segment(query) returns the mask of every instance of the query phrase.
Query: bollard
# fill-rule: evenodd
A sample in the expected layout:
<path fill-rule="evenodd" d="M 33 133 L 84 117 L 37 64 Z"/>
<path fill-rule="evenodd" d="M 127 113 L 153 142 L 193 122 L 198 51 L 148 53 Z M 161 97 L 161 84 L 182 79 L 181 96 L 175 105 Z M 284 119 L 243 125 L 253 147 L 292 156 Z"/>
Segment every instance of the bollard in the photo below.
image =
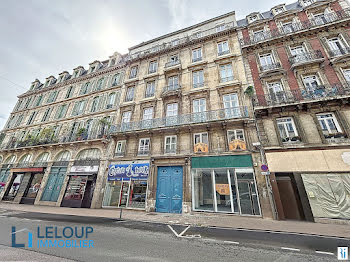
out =
<path fill-rule="evenodd" d="M 120 208 L 120 218 L 119 218 L 121 221 L 122 217 L 122 210 L 124 209 Z"/>

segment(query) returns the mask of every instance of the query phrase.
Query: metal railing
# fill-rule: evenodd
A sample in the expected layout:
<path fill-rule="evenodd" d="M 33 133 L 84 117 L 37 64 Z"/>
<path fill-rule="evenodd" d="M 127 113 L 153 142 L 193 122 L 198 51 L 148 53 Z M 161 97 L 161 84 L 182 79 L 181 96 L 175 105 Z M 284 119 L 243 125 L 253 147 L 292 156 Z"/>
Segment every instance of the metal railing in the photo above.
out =
<path fill-rule="evenodd" d="M 227 76 L 229 77 L 220 78 L 220 82 L 222 83 L 229 82 L 234 80 L 234 77 L 232 76 Z"/>
<path fill-rule="evenodd" d="M 163 89 L 163 94 L 173 91 L 178 91 L 182 88 L 181 87 L 180 85 L 167 85 L 169 86 L 165 86 Z"/>
<path fill-rule="evenodd" d="M 202 87 L 205 85 L 204 81 L 196 83 L 193 83 L 193 88 L 197 88 Z"/>
<path fill-rule="evenodd" d="M 293 56 L 289 58 L 289 61 L 291 65 L 313 61 L 315 60 L 325 58 L 320 50 L 316 50 L 311 52 L 306 52 L 299 54 Z"/>
<path fill-rule="evenodd" d="M 171 67 L 174 66 L 182 64 L 181 63 L 180 59 L 176 60 L 174 60 L 170 61 L 165 64 L 165 68 Z"/>
<path fill-rule="evenodd" d="M 343 55 L 348 54 L 350 53 L 350 47 L 344 47 L 346 48 L 333 49 L 329 51 L 330 56 L 333 57 L 339 56 Z"/>
<path fill-rule="evenodd" d="M 194 124 L 211 122 L 215 121 L 235 119 L 243 119 L 249 117 L 248 110 L 247 106 L 240 106 L 242 107 L 237 107 L 196 113 L 186 114 L 176 116 L 160 118 L 156 118 L 148 120 L 136 121 L 135 122 L 123 123 L 120 125 L 116 125 L 111 127 L 111 134 L 116 133 L 132 131 L 153 129 L 157 128 L 172 127 L 177 126 Z"/>
<path fill-rule="evenodd" d="M 230 50 L 224 50 L 220 52 L 218 52 L 218 56 L 220 56 L 225 55 L 230 53 Z"/>
<path fill-rule="evenodd" d="M 345 84 L 327 85 L 320 85 L 312 89 L 299 89 L 287 91 L 282 91 L 274 93 L 262 95 L 256 95 L 254 98 L 254 106 L 273 106 L 293 103 L 306 101 L 321 100 L 332 99 L 341 96 L 350 95 L 350 85 L 346 83 Z"/>
<path fill-rule="evenodd" d="M 321 17 L 309 18 L 308 21 L 297 22 L 293 23 L 287 28 L 276 29 L 259 33 L 254 36 L 250 37 L 246 37 L 242 39 L 242 45 L 245 46 L 256 44 L 264 41 L 269 40 L 298 32 L 304 30 L 312 29 L 320 26 L 329 24 L 341 20 L 350 18 L 350 9 L 345 9 L 327 14 L 325 14 Z"/>
<path fill-rule="evenodd" d="M 145 155 L 149 155 L 150 151 L 151 150 L 139 150 L 138 153 L 139 156 Z"/>
<path fill-rule="evenodd" d="M 197 62 L 202 61 L 202 57 L 198 57 L 196 58 L 192 58 L 192 62 L 194 63 Z"/>
<path fill-rule="evenodd" d="M 260 67 L 260 71 L 263 72 L 274 70 L 279 69 L 281 68 L 281 64 L 279 62 L 275 62 L 270 64 L 265 65 L 261 65 Z"/>

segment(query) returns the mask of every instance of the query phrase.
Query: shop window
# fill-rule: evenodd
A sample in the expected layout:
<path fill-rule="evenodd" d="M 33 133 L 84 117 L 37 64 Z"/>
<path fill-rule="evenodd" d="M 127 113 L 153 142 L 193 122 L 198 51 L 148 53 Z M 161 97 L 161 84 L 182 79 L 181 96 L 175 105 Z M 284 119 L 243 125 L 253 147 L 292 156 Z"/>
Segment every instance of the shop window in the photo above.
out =
<path fill-rule="evenodd" d="M 177 141 L 177 136 L 166 136 L 165 139 L 165 153 L 168 154 L 174 154 L 176 153 Z"/>
<path fill-rule="evenodd" d="M 193 193 L 193 209 L 200 211 L 207 211 L 231 213 L 236 213 L 244 215 L 260 215 L 260 209 L 259 205 L 255 179 L 252 170 L 248 169 L 220 168 L 213 169 L 192 169 Z"/>
<path fill-rule="evenodd" d="M 238 129 L 234 130 L 229 130 L 228 129 L 227 134 L 229 149 L 231 151 L 241 150 L 245 150 L 247 149 L 244 137 L 244 133 L 243 129 Z"/>
<path fill-rule="evenodd" d="M 126 144 L 126 140 L 120 140 L 122 141 L 118 141 L 116 147 L 115 152 L 115 156 L 123 156 L 125 154 Z"/>
<path fill-rule="evenodd" d="M 282 118 L 276 119 L 278 129 L 282 142 L 285 143 L 299 142 L 302 140 L 301 139 L 298 135 L 298 134 L 293 118 L 289 117 L 285 117 L 287 118 Z"/>
<path fill-rule="evenodd" d="M 194 153 L 206 153 L 209 151 L 208 134 L 209 133 L 196 133 L 198 134 L 194 134 Z"/>
<path fill-rule="evenodd" d="M 138 156 L 139 155 L 148 155 L 150 151 L 150 138 L 143 138 L 139 140 Z"/>
<path fill-rule="evenodd" d="M 87 176 L 70 176 L 69 182 L 64 196 L 64 200 L 67 201 L 73 200 L 82 201 L 83 199 L 84 194 L 86 185 L 87 183 Z"/>
<path fill-rule="evenodd" d="M 319 122 L 322 132 L 325 138 L 342 138 L 346 136 L 346 134 L 342 133 L 342 130 L 339 124 L 337 119 L 333 113 L 323 113 L 321 114 L 317 114 L 317 118 Z"/>

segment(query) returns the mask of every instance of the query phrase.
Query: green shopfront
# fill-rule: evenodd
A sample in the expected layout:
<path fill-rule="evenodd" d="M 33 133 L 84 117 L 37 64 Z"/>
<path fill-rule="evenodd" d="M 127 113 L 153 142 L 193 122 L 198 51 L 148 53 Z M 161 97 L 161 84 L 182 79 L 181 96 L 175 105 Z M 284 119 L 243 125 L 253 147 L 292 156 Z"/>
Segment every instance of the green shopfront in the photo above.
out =
<path fill-rule="evenodd" d="M 229 155 L 227 156 L 193 157 L 191 160 L 192 178 L 192 209 L 195 211 L 220 212 L 227 213 L 233 213 L 241 215 L 247 215 L 260 216 L 261 213 L 257 188 L 255 178 L 252 159 L 251 155 Z"/>

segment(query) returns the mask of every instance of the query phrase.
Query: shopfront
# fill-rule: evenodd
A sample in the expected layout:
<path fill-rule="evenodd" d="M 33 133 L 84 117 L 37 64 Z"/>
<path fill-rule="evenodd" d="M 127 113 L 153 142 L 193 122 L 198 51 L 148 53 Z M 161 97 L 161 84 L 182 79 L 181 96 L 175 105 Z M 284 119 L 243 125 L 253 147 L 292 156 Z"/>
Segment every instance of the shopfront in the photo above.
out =
<path fill-rule="evenodd" d="M 192 173 L 192 207 L 194 211 L 204 211 L 215 212 L 234 213 L 242 215 L 253 215 L 260 216 L 261 212 L 256 184 L 251 155 L 236 155 L 233 156 L 193 157 L 191 161 Z"/>
<path fill-rule="evenodd" d="M 41 198 L 41 201 L 44 201 L 57 202 L 63 183 L 67 171 L 67 167 L 58 167 L 53 166 L 51 169 L 44 191 Z"/>
<path fill-rule="evenodd" d="M 10 165 L 3 165 L 1 169 L 0 170 L 0 191 L 1 193 L 4 189 L 7 182 L 8 178 L 10 174 L 10 168 L 8 166 Z"/>
<path fill-rule="evenodd" d="M 63 207 L 75 207 L 90 208 L 93 195 L 96 183 L 97 174 L 99 169 L 98 164 L 93 166 L 72 166 L 71 170 L 69 174 L 69 178 L 67 186 L 61 205 Z M 60 177 L 63 173 L 63 170 L 60 171 Z M 61 178 L 58 178 L 58 185 L 60 182 Z M 56 196 L 53 197 L 56 198 Z"/>
<path fill-rule="evenodd" d="M 146 198 L 147 188 L 147 181 L 149 174 L 149 162 L 143 161 L 126 161 L 124 162 L 113 163 L 109 167 L 108 176 L 104 194 L 103 207 L 120 207 L 130 208 L 145 209 Z"/>

